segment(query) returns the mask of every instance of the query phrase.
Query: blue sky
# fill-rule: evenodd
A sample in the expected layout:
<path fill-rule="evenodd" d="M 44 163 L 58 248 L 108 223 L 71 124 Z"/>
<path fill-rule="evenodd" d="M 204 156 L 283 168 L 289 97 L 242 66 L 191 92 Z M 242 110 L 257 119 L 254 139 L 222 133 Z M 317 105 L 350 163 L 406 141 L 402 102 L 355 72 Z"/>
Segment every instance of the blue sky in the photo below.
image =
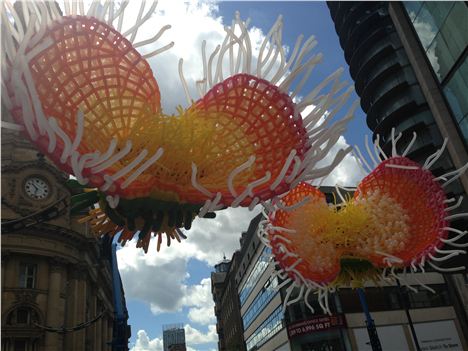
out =
<path fill-rule="evenodd" d="M 149 254 L 145 255 L 131 243 L 119 251 L 119 263 L 125 290 L 132 329 L 131 347 L 136 351 L 146 350 L 151 351 L 162 350 L 162 324 L 181 323 L 185 325 L 189 350 L 217 350 L 214 318 L 209 279 L 213 264 L 221 260 L 224 252 L 229 258 L 239 245 L 238 240 L 242 231 L 247 229 L 250 220 L 257 212 L 236 209 L 220 212 L 215 220 L 198 220 L 188 235 L 188 239 L 180 244 L 176 243 L 156 254 L 155 246 L 150 246 Z M 318 41 L 315 51 L 324 53 L 324 61 L 315 68 L 305 91 L 310 91 L 319 82 L 338 68 L 344 66 L 343 80 L 352 81 L 325 2 L 270 2 L 232 1 L 200 6 L 195 2 L 183 7 L 182 2 L 160 1 L 157 17 L 151 25 L 158 28 L 168 23 L 174 26 L 163 35 L 162 45 L 172 40 L 176 43 L 172 51 L 150 62 L 162 92 L 163 106 L 167 108 L 184 103 L 177 76 L 176 57 L 183 57 L 187 78 L 191 72 L 202 71 L 196 58 L 200 56 L 200 38 L 219 42 L 218 36 L 223 24 L 229 26 L 236 10 L 240 11 L 242 19 L 251 18 L 251 26 L 258 27 L 265 36 L 280 13 L 284 16 L 283 43 L 292 48 L 298 35 L 315 35 Z M 362 145 L 365 133 L 370 134 L 365 123 L 365 115 L 359 107 L 344 136 L 347 143 Z M 331 182 L 338 180 L 347 185 L 354 183 L 361 177 L 353 159 L 347 159 Z M 355 93 L 351 100 L 357 99 Z"/>

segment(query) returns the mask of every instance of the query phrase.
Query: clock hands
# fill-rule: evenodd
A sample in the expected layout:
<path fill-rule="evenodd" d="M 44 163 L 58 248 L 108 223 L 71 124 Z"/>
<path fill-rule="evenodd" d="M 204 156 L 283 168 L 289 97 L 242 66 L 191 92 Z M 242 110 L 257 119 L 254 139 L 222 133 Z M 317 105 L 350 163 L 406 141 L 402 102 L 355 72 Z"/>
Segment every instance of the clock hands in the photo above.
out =
<path fill-rule="evenodd" d="M 28 187 L 30 192 L 30 196 L 31 196 L 37 199 L 42 199 L 46 197 L 48 193 L 48 187 L 46 183 L 40 179 L 35 178 L 37 179 L 31 179 L 28 181 L 26 186 Z"/>

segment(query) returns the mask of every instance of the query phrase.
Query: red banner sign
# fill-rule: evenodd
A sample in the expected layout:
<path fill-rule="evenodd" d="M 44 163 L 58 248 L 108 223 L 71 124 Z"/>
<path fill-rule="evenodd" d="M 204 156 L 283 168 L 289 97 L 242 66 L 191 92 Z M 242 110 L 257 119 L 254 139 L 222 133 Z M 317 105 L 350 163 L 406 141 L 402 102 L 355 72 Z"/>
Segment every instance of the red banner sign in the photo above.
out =
<path fill-rule="evenodd" d="M 336 315 L 330 316 L 326 315 L 322 315 L 309 319 L 300 321 L 290 325 L 287 327 L 288 335 L 290 339 L 301 335 L 313 333 L 346 326 L 345 318 L 344 315 Z"/>

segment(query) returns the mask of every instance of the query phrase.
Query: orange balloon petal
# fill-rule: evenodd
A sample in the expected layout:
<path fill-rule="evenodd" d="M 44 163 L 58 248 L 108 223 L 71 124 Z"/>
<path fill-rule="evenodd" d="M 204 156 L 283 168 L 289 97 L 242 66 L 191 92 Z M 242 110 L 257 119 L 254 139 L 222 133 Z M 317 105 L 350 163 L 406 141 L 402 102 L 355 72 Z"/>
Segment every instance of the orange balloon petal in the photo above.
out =
<path fill-rule="evenodd" d="M 299 273 L 301 278 L 319 283 L 326 283 L 335 279 L 340 270 L 340 252 L 332 241 L 326 240 L 327 228 L 327 218 L 331 218 L 335 213 L 328 208 L 324 194 L 314 187 L 306 183 L 301 183 L 291 191 L 281 200 L 285 206 L 291 206 L 298 203 L 308 197 L 309 201 L 302 206 L 291 211 L 278 210 L 270 220 L 274 227 L 279 227 L 278 230 L 270 230 L 269 237 L 273 254 L 280 267 L 287 271 L 290 278 L 297 281 Z M 282 231 L 280 228 L 292 229 L 296 232 Z M 302 261 L 296 263 L 299 257 Z M 288 254 L 285 249 L 292 254 Z M 321 220 L 316 221 L 317 217 Z"/>
<path fill-rule="evenodd" d="M 377 191 L 391 199 L 400 207 L 407 218 L 408 228 L 408 239 L 405 245 L 388 253 L 403 260 L 402 266 L 409 266 L 414 259 L 418 261 L 429 253 L 434 253 L 435 248 L 443 246 L 440 239 L 447 239 L 448 233 L 444 228 L 448 227 L 448 223 L 445 219 L 446 214 L 445 210 L 446 206 L 444 202 L 446 198 L 445 192 L 429 170 L 422 169 L 420 165 L 404 157 L 394 157 L 386 160 L 361 181 L 354 195 L 354 199 L 365 199 Z M 382 256 L 373 258 L 374 263 L 385 267 Z M 389 226 L 389 223 L 381 222 L 379 226 Z M 396 168 L 391 165 L 401 166 L 404 168 Z"/>

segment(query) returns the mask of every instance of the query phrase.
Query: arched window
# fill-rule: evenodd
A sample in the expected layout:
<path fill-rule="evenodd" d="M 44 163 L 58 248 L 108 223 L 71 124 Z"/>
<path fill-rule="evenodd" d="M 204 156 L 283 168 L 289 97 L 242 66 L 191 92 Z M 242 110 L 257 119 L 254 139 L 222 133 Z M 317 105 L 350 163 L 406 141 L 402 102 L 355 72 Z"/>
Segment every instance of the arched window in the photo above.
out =
<path fill-rule="evenodd" d="M 42 331 L 38 329 L 35 323 L 41 324 L 41 316 L 39 311 L 35 307 L 25 304 L 14 307 L 7 315 L 2 326 L 2 351 L 36 351 L 38 348 L 38 344 L 41 337 Z"/>
<path fill-rule="evenodd" d="M 6 324 L 11 326 L 22 325 L 33 325 L 34 323 L 39 321 L 38 315 L 36 311 L 31 308 L 26 306 L 17 308 L 10 312 L 6 320 Z"/>

